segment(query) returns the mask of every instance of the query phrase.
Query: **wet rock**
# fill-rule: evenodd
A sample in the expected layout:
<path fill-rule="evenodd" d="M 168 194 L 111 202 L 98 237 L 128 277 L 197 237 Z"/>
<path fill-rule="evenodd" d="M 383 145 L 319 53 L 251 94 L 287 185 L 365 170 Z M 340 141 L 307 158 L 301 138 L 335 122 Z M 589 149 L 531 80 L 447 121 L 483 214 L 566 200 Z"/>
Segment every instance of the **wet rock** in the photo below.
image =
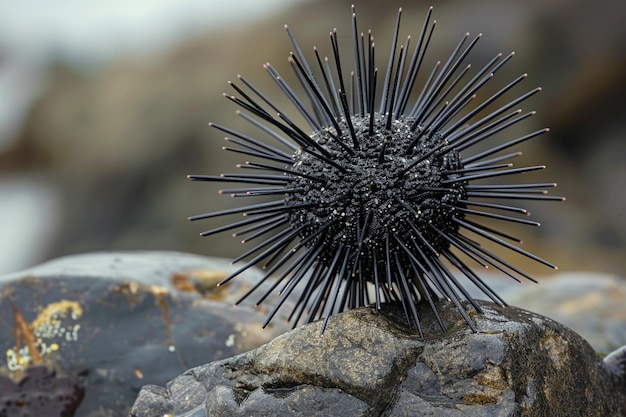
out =
<path fill-rule="evenodd" d="M 80 381 L 67 377 L 58 377 L 55 371 L 43 366 L 30 366 L 25 369 L 22 379 L 17 384 L 7 376 L 0 374 L 0 416 L 7 417 L 72 417 L 84 397 L 84 388 Z"/>
<path fill-rule="evenodd" d="M 514 307 L 501 309 L 488 302 L 481 302 L 486 314 L 471 315 L 479 331 L 472 334 L 454 306 L 442 301 L 437 307 L 448 327 L 447 333 L 442 334 L 429 310 L 421 311 L 426 338 L 422 339 L 403 324 L 402 313 L 390 305 L 385 305 L 381 315 L 368 306 L 331 317 L 324 334 L 320 336 L 321 322 L 316 322 L 285 334 L 250 352 L 191 369 L 167 384 L 165 388 L 150 386 L 143 388 L 131 412 L 132 417 L 154 416 L 157 410 L 160 414 L 211 416 L 312 416 L 350 415 L 355 416 L 397 416 L 406 415 L 441 416 L 618 416 L 626 395 L 623 378 L 602 362 L 592 348 L 576 333 L 552 320 Z"/>
<path fill-rule="evenodd" d="M 258 311 L 246 304 L 235 308 L 232 303 L 261 276 L 259 271 L 250 271 L 233 282 L 226 291 L 212 291 L 215 282 L 234 269 L 227 261 L 171 252 L 130 252 L 81 255 L 58 259 L 23 272 L 0 277 L 0 381 L 21 381 L 33 365 L 46 365 L 50 371 L 81 382 L 85 388 L 85 396 L 75 415 L 85 417 L 126 415 L 143 384 L 164 384 L 188 368 L 248 351 L 270 340 L 289 328 L 281 319 L 263 332 L 261 327 L 266 311 Z M 13 400 L 15 394 L 1 389 L 0 404 Z M 23 405 L 22 410 L 42 416 Z"/>

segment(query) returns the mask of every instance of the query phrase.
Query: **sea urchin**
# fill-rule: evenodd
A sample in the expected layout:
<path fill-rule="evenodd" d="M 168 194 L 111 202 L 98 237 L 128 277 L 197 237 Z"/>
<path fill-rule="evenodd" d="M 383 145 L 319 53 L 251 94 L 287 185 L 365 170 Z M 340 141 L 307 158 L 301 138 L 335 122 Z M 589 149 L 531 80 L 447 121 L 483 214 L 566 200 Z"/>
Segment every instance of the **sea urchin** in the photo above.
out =
<path fill-rule="evenodd" d="M 276 200 L 193 216 L 191 221 L 242 213 L 245 219 L 201 233 L 205 236 L 237 228 L 236 236 L 247 235 L 243 243 L 261 237 L 265 239 L 233 261 L 247 260 L 246 264 L 219 283 L 224 284 L 254 265 L 263 266 L 266 275 L 242 297 L 241 302 L 271 277 L 277 276 L 258 303 L 277 290 L 280 298 L 266 319 L 265 327 L 294 290 L 299 289 L 290 318 L 295 323 L 324 318 L 323 329 L 332 314 L 374 302 L 393 301 L 400 302 L 409 322 L 414 322 L 421 335 L 419 306 L 429 304 L 442 330 L 446 329 L 432 301 L 442 296 L 454 303 L 472 330 L 476 330 L 460 300 L 467 299 L 477 311 L 481 310 L 451 270 L 458 270 L 499 306 L 506 303 L 467 266 L 467 260 L 495 268 L 515 279 L 534 279 L 481 245 L 474 237 L 493 242 L 555 269 L 553 265 L 515 245 L 521 240 L 481 223 L 479 218 L 532 225 L 539 224 L 519 216 L 529 214 L 524 208 L 503 204 L 496 200 L 563 200 L 547 194 L 546 189 L 557 185 L 553 183 L 485 184 L 483 179 L 514 175 L 545 168 L 541 165 L 513 169 L 510 160 L 522 154 L 501 152 L 548 131 L 542 129 L 477 152 L 474 148 L 531 115 L 515 107 L 539 91 L 538 87 L 494 109 L 490 107 L 526 77 L 522 75 L 479 103 L 475 99 L 481 90 L 513 55 L 497 55 L 469 79 L 472 67 L 463 63 L 481 35 L 470 41 L 466 33 L 445 63 L 436 62 L 419 93 L 415 88 L 436 21 L 431 22 L 432 6 L 428 11 L 419 38 L 409 59 L 410 36 L 405 45 L 397 46 L 402 9 L 399 10 L 385 77 L 380 81 L 375 63 L 375 44 L 371 32 L 359 34 L 353 6 L 352 20 L 354 68 L 346 82 L 336 29 L 331 32 L 332 57 L 323 59 L 314 47 L 315 65 L 309 65 L 289 28 L 285 26 L 294 48 L 288 60 L 306 94 L 301 99 L 269 63 L 263 66 L 310 127 L 300 127 L 246 79 L 238 77 L 248 91 L 230 82 L 239 97 L 224 94 L 245 111 L 237 113 L 275 143 L 271 144 L 216 124 L 210 125 L 229 135 L 226 140 L 237 146 L 223 149 L 252 157 L 252 161 L 236 166 L 249 173 L 188 176 L 193 180 L 251 184 L 244 187 L 219 191 L 234 197 L 272 197 Z"/>

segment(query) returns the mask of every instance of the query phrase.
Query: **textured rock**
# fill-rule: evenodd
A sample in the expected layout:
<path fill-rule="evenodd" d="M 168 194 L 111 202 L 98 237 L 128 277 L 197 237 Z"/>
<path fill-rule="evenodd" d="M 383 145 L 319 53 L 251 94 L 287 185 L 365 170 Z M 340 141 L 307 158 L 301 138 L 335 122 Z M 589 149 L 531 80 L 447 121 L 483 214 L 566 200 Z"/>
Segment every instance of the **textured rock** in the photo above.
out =
<path fill-rule="evenodd" d="M 508 277 L 481 271 L 481 279 L 509 304 L 550 318 L 570 328 L 580 335 L 600 354 L 606 354 L 626 345 L 626 280 L 624 276 L 587 271 L 565 271 L 549 276 L 539 277 L 539 284 L 529 283 L 518 284 Z M 485 297 L 476 287 L 460 275 L 459 280 L 474 298 L 481 299 Z"/>
<path fill-rule="evenodd" d="M 25 369 L 23 377 L 18 383 L 13 382 L 8 376 L 0 374 L 0 416 L 5 417 L 72 417 L 84 397 L 84 388 L 79 382 L 68 377 L 58 377 L 55 371 L 43 366 L 31 366 Z"/>
<path fill-rule="evenodd" d="M 423 310 L 424 341 L 403 325 L 400 312 L 387 304 L 380 315 L 371 308 L 361 308 L 332 317 L 324 334 L 320 336 L 321 322 L 295 329 L 250 352 L 192 369 L 168 383 L 166 388 L 150 386 L 143 388 L 131 412 L 131 417 L 143 417 L 170 413 L 174 416 L 190 415 L 237 416 L 273 415 L 278 416 L 395 416 L 410 415 L 433 416 L 617 416 L 626 395 L 623 388 L 623 378 L 613 373 L 582 338 L 567 328 L 547 318 L 513 307 L 502 309 L 483 301 L 485 315 L 472 314 L 479 332 L 472 334 L 453 306 L 441 301 L 438 308 L 448 326 L 447 334 L 440 333 L 430 312 Z"/>
<path fill-rule="evenodd" d="M 259 271 L 249 271 L 225 290 L 214 291 L 215 283 L 233 269 L 227 261 L 171 252 L 120 252 L 81 255 L 58 259 L 29 270 L 0 278 L 0 381 L 21 381 L 31 365 L 45 364 L 51 370 L 85 386 L 85 396 L 75 415 L 79 417 L 121 416 L 127 414 L 141 386 L 147 383 L 164 384 L 188 368 L 248 351 L 270 340 L 289 328 L 283 319 L 264 331 L 260 330 L 266 311 L 257 311 L 249 306 L 233 307 L 233 301 L 261 276 Z M 36 404 L 25 402 L 19 408 L 23 415 L 44 416 L 36 412 Z M 13 403 L 15 395 L 0 388 L 0 404 Z M 44 387 L 40 389 L 44 399 L 55 392 L 49 383 L 47 395 Z M 53 417 L 70 414 L 47 414 Z M 29 387 L 23 389 L 27 399 Z"/>

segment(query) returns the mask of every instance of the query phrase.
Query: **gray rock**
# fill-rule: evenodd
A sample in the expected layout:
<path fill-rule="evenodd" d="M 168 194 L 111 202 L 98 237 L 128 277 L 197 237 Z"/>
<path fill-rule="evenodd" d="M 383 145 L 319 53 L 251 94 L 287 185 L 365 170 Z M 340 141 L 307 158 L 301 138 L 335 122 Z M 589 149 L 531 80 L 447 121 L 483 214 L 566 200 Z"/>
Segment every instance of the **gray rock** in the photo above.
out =
<path fill-rule="evenodd" d="M 77 408 L 80 404 L 84 395 L 84 388 L 72 378 L 58 376 L 54 370 L 50 370 L 45 366 L 32 366 L 26 369 L 21 380 L 17 384 L 7 376 L 0 373 L 0 416 L 7 417 L 25 417 L 36 416 L 41 417 L 74 416 Z"/>
<path fill-rule="evenodd" d="M 333 316 L 322 336 L 320 321 L 285 334 L 250 352 L 191 369 L 162 387 L 147 386 L 142 389 L 130 415 L 136 417 L 160 415 L 195 416 L 390 416 L 618 416 L 625 401 L 624 376 L 614 372 L 615 363 L 623 363 L 623 357 L 609 366 L 605 365 L 586 341 L 569 329 L 550 319 L 513 307 L 501 309 L 490 303 L 481 302 L 486 314 L 471 314 L 479 332 L 473 334 L 452 305 L 442 300 L 437 306 L 449 330 L 442 334 L 429 310 L 421 311 L 426 338 L 422 339 L 403 324 L 402 314 L 393 306 L 385 305 L 380 315 L 370 306 Z"/>
<path fill-rule="evenodd" d="M 597 352 L 607 353 L 626 345 L 626 279 L 620 276 L 591 272 L 577 272 L 571 271 L 557 274 L 551 277 L 542 278 L 539 285 L 513 285 L 505 279 L 500 279 L 508 288 L 498 292 L 509 304 L 532 311 L 551 318 L 574 330 L 586 340 Z"/>
<path fill-rule="evenodd" d="M 260 327 L 267 311 L 258 311 L 247 305 L 235 308 L 232 302 L 262 276 L 258 270 L 246 271 L 224 291 L 215 291 L 215 283 L 236 268 L 224 260 L 171 252 L 115 252 L 80 255 L 57 259 L 25 271 L 0 277 L 0 350 L 7 360 L 0 360 L 0 417 L 15 402 L 14 383 L 3 382 L 24 380 L 33 364 L 47 365 L 50 375 L 55 373 L 84 387 L 85 396 L 74 415 L 78 417 L 102 417 L 127 415 L 139 389 L 146 384 L 164 384 L 188 368 L 248 351 L 270 340 L 291 327 L 282 319 L 263 332 Z M 62 403 L 50 383 L 30 396 L 36 399 L 48 395 Z M 42 416 L 37 407 L 41 400 L 22 405 L 20 411 Z M 24 320 L 25 326 L 18 326 L 12 304 Z M 34 335 L 30 345 L 24 332 Z"/>
<path fill-rule="evenodd" d="M 565 271 L 551 276 L 539 277 L 539 284 L 526 282 L 522 285 L 515 282 L 508 277 L 490 273 L 481 272 L 481 279 L 509 304 L 550 318 L 570 328 L 580 335 L 599 353 L 606 354 L 626 344 L 626 280 L 623 276 L 587 271 Z M 481 292 L 463 276 L 457 276 L 459 280 L 474 298 L 484 299 L 485 295 Z"/>

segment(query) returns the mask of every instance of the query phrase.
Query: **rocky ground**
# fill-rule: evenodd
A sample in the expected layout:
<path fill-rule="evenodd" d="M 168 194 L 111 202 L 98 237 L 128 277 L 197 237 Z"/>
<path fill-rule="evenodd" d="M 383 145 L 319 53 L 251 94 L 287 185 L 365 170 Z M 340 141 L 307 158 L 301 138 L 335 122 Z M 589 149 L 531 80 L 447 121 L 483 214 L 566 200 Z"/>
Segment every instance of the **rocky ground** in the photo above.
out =
<path fill-rule="evenodd" d="M 292 327 L 285 320 L 290 310 L 289 301 L 266 330 L 260 327 L 274 300 L 270 299 L 256 309 L 251 298 L 237 307 L 232 304 L 263 275 L 251 269 L 224 287 L 215 288 L 215 284 L 235 268 L 225 260 L 172 252 L 140 252 L 96 253 L 60 258 L 31 269 L 0 277 L 0 350 L 6 353 L 0 361 L 0 385 L 7 394 L 0 398 L 0 405 L 6 409 L 20 398 L 21 411 L 42 395 L 42 389 L 63 391 L 69 408 L 73 403 L 78 417 L 103 417 L 126 415 L 143 385 L 162 386 L 188 369 L 232 357 L 251 350 L 288 331 Z M 565 323 L 583 336 L 592 346 L 584 349 L 604 355 L 626 344 L 626 286 L 623 279 L 606 275 L 580 274 L 564 274 L 544 281 L 539 285 L 518 285 L 504 277 L 486 276 L 487 283 L 511 304 Z M 34 413 L 40 417 L 57 417 L 58 414 L 43 415 Z M 42 383 L 27 383 L 29 374 L 30 380 Z M 467 333 L 467 326 L 460 333 Z"/>

